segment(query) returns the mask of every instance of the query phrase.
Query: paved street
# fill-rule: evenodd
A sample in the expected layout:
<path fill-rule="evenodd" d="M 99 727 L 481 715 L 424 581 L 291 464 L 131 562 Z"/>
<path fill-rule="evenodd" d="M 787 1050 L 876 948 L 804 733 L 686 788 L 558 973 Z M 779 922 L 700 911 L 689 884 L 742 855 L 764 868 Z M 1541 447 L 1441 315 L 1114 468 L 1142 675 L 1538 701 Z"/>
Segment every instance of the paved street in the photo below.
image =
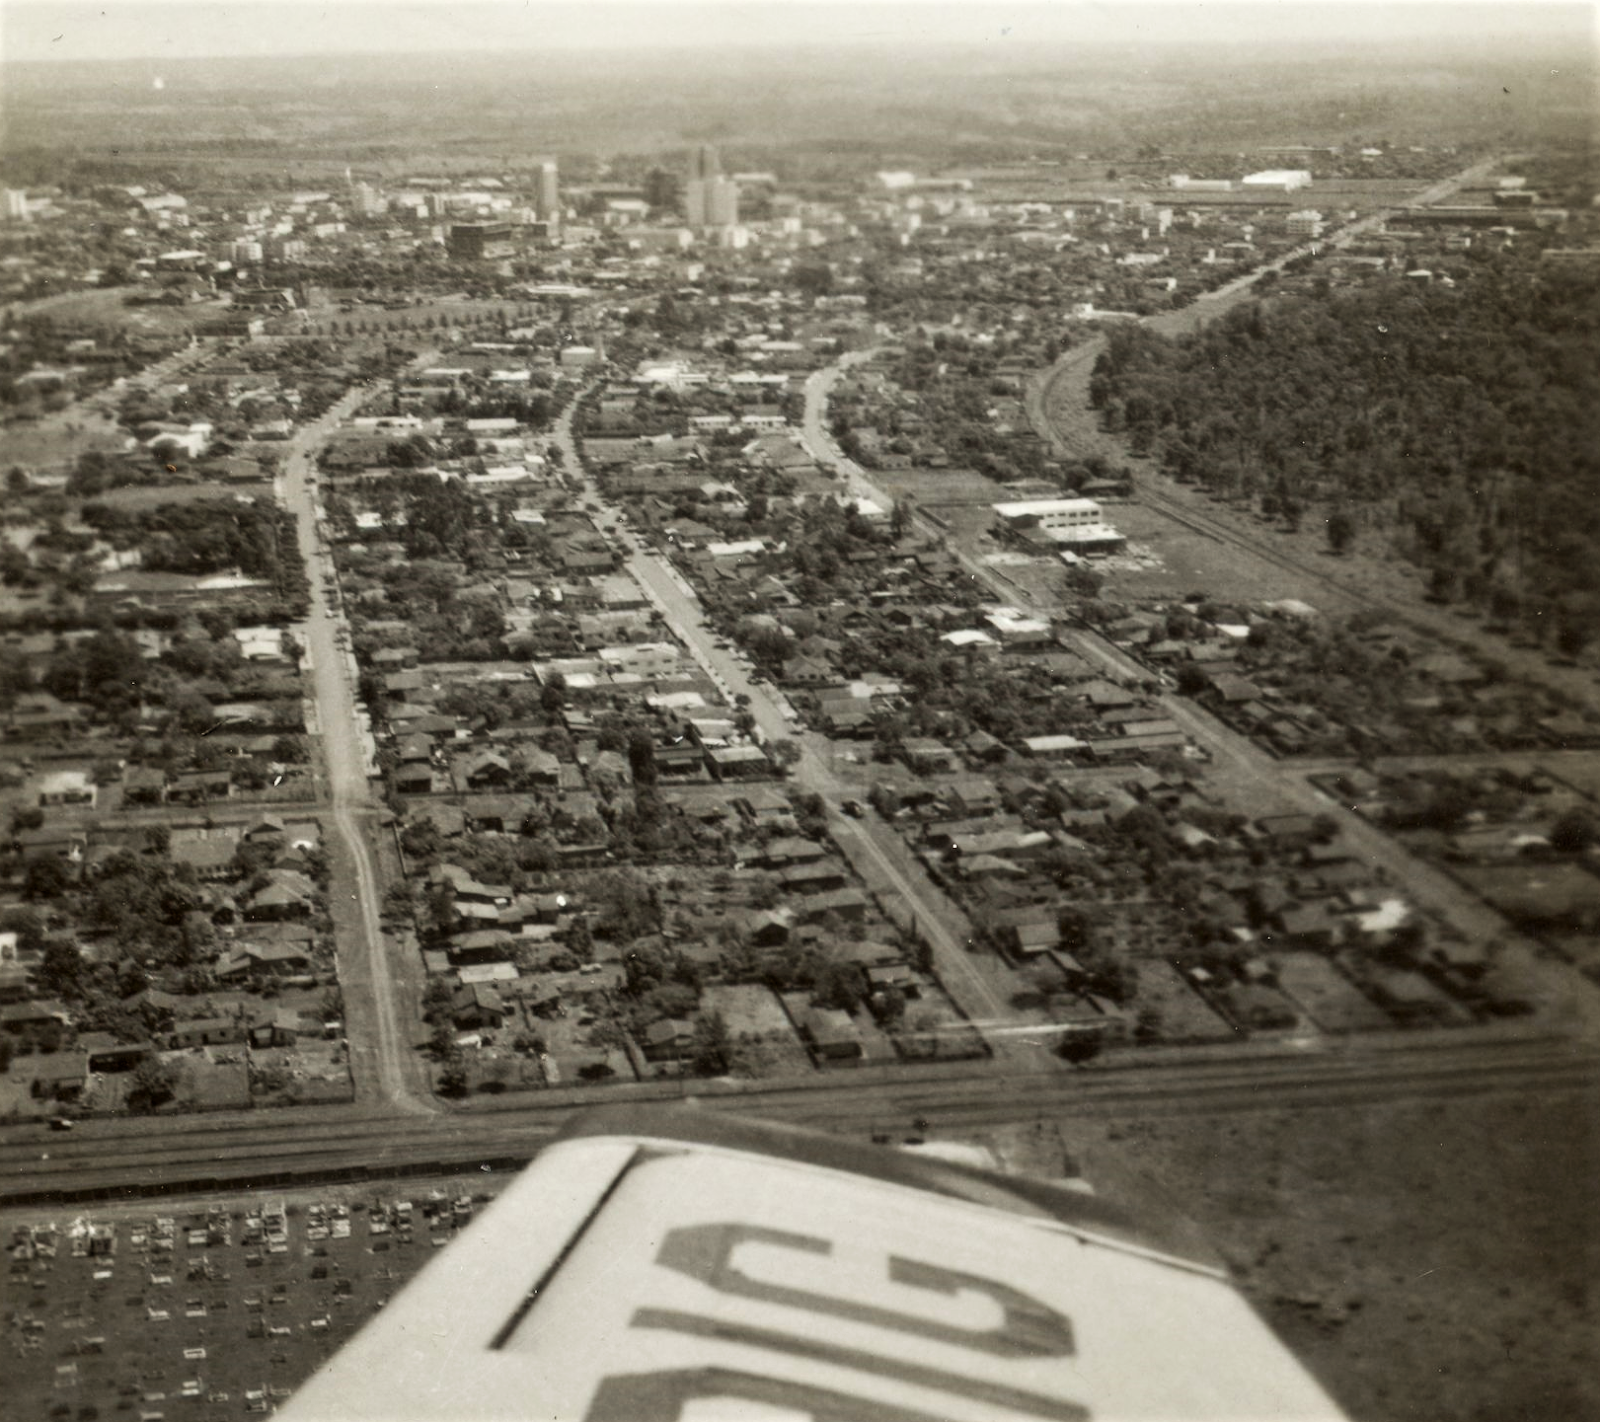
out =
<path fill-rule="evenodd" d="M 996 1024 L 1010 1017 L 1006 990 L 992 960 L 976 960 L 966 950 L 972 928 L 958 909 L 935 890 L 893 830 L 877 818 L 854 820 L 838 815 L 839 799 L 859 795 L 859 788 L 841 782 L 830 765 L 832 747 L 826 737 L 797 730 L 786 712 L 792 709 L 783 694 L 766 683 L 751 681 L 751 668 L 734 650 L 715 647 L 717 637 L 703 625 L 705 612 L 693 590 L 662 555 L 630 545 L 628 567 L 704 669 L 730 702 L 744 696 L 758 728 L 767 741 L 794 740 L 801 753 L 791 778 L 799 788 L 821 795 L 830 808 L 834 839 L 867 884 L 906 927 L 912 925 L 931 944 L 939 977 L 962 1010 L 974 1021 Z M 571 436 L 571 406 L 558 422 L 554 436 L 570 472 L 582 470 Z M 1042 1049 L 1038 1041 L 997 1036 L 996 1051 L 1011 1056 L 1033 1057 Z M 583 499 L 603 509 L 603 521 L 621 520 L 621 511 L 608 504 L 592 480 L 583 478 Z M 807 419 L 814 417 L 808 385 Z"/>
<path fill-rule="evenodd" d="M 330 890 L 338 932 L 339 971 L 357 1100 L 422 1114 L 437 1109 L 412 1046 L 396 963 L 380 926 L 380 879 L 370 845 L 379 823 L 368 780 L 375 767 L 371 727 L 356 698 L 354 662 L 342 643 L 341 630 L 347 626 L 328 589 L 335 586 L 334 558 L 320 527 L 314 481 L 316 452 L 329 435 L 360 403 L 367 391 L 352 389 L 319 420 L 302 428 L 291 444 L 279 482 L 279 494 L 294 517 L 311 587 L 311 603 L 303 631 L 311 672 L 315 720 L 326 768 L 330 811 L 332 880 Z"/>

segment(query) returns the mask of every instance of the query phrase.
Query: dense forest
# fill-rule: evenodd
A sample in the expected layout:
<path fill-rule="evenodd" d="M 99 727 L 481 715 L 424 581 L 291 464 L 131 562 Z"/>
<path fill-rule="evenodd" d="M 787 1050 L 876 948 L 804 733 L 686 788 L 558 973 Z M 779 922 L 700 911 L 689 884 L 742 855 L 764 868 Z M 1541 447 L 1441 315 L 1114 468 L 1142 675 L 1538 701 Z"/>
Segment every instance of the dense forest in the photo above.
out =
<path fill-rule="evenodd" d="M 1423 285 L 1397 279 L 1346 293 L 1294 296 L 1251 303 L 1176 341 L 1131 324 L 1112 331 L 1091 383 L 1091 400 L 1110 429 L 1127 431 L 1135 447 L 1156 456 L 1173 475 L 1227 497 L 1259 500 L 1263 513 L 1295 523 L 1315 505 L 1345 542 L 1362 523 L 1386 527 L 1400 553 L 1428 569 L 1433 596 L 1489 604 L 1498 616 L 1554 611 L 1563 624 L 1593 621 L 1600 547 L 1600 271 L 1532 263 L 1499 252 L 1482 260 L 1462 286 Z"/>

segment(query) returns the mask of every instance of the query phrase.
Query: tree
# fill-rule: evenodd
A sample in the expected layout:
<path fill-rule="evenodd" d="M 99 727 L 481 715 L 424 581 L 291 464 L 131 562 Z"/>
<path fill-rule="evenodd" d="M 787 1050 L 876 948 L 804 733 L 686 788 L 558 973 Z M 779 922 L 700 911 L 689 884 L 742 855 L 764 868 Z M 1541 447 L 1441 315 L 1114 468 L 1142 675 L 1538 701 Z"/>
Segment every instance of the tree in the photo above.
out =
<path fill-rule="evenodd" d="M 1058 1047 L 1058 1054 L 1065 1060 L 1076 1066 L 1082 1067 L 1102 1053 L 1104 1042 L 1099 1032 L 1074 1031 L 1064 1035 Z"/>
<path fill-rule="evenodd" d="M 454 1027 L 447 1019 L 436 1024 L 429 1040 L 429 1051 L 438 1062 L 447 1063 L 460 1056 L 461 1050 L 457 1042 Z"/>
<path fill-rule="evenodd" d="M 658 779 L 658 766 L 656 761 L 654 740 L 648 731 L 640 729 L 630 733 L 627 743 L 627 755 L 635 786 L 654 786 Z"/>
<path fill-rule="evenodd" d="M 1335 508 L 1328 516 L 1326 523 L 1326 535 L 1329 548 L 1335 555 L 1344 555 L 1353 545 L 1357 531 L 1354 518 L 1349 511 L 1343 508 Z"/>
<path fill-rule="evenodd" d="M 814 993 L 817 1002 L 824 1007 L 853 1011 L 861 1005 L 866 995 L 861 973 L 854 964 L 842 962 L 830 962 L 821 969 L 816 978 Z"/>
<path fill-rule="evenodd" d="M 53 856 L 37 858 L 28 864 L 25 880 L 25 894 L 31 900 L 59 898 L 70 887 L 72 880 L 70 872 L 60 859 Z"/>
<path fill-rule="evenodd" d="M 892 985 L 878 994 L 875 1001 L 876 1014 L 885 1027 L 892 1029 L 898 1025 L 904 1017 L 907 1001 L 905 994 L 902 989 Z"/>
<path fill-rule="evenodd" d="M 724 1018 L 720 1012 L 708 1011 L 700 1015 L 695 1026 L 691 1060 L 695 1071 L 701 1075 L 718 1076 L 726 1074 L 729 1069 L 732 1051 L 732 1040 Z"/>
<path fill-rule="evenodd" d="M 65 996 L 75 995 L 80 988 L 84 962 L 77 944 L 70 939 L 57 937 L 46 942 L 39 970 L 40 984 L 54 994 Z"/>
<path fill-rule="evenodd" d="M 43 948 L 45 940 L 45 920 L 37 910 L 23 907 L 13 907 L 0 912 L 0 932 L 17 934 L 17 947 L 28 953 L 36 952 Z"/>
<path fill-rule="evenodd" d="M 135 1068 L 130 1078 L 126 1099 L 130 1109 L 140 1113 L 153 1111 L 173 1097 L 181 1077 L 181 1069 L 178 1065 L 164 1061 L 157 1056 L 151 1055 L 144 1058 Z"/>
<path fill-rule="evenodd" d="M 1582 854 L 1600 841 L 1600 824 L 1592 813 L 1581 807 L 1575 807 L 1561 814 L 1553 823 L 1547 835 L 1552 850 L 1565 854 Z"/>
<path fill-rule="evenodd" d="M 1589 644 L 1593 636 L 1593 625 L 1589 613 L 1577 614 L 1567 614 L 1559 624 L 1556 636 L 1557 647 L 1563 656 L 1576 659 Z"/>

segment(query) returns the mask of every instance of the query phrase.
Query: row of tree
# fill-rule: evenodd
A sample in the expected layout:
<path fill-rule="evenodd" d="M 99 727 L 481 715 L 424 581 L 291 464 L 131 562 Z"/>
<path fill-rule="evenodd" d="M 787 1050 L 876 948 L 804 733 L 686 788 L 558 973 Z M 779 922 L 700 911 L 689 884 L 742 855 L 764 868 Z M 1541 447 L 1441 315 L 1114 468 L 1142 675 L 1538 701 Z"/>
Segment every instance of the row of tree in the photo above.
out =
<path fill-rule="evenodd" d="M 1224 495 L 1262 500 L 1264 510 L 1295 521 L 1312 504 L 1339 511 L 1337 548 L 1347 547 L 1357 531 L 1351 508 L 1392 522 L 1400 551 L 1429 569 L 1433 594 L 1494 604 L 1501 613 L 1554 612 L 1556 621 L 1582 628 L 1596 613 L 1594 569 L 1600 556 L 1600 362 L 1600 274 L 1502 254 L 1478 258 L 1469 282 L 1455 289 L 1390 280 L 1327 296 L 1297 295 L 1241 307 L 1175 341 L 1133 324 L 1113 328 L 1092 377 L 1090 398 L 1109 428 L 1124 430 L 1177 477 Z"/>

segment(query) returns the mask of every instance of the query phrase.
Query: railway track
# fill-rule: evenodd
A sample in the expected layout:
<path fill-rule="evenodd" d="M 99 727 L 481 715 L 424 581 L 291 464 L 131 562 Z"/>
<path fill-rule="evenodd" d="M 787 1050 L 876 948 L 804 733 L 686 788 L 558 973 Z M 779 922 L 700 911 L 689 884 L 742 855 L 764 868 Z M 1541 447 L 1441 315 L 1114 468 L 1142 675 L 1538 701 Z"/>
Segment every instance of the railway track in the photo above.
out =
<path fill-rule="evenodd" d="M 846 1134 L 899 1133 L 918 1117 L 945 1132 L 1052 1118 L 1144 1118 L 1288 1108 L 1313 1109 L 1471 1096 L 1600 1090 L 1600 1051 L 1549 1039 L 1505 1042 L 1431 1042 L 1411 1048 L 1285 1047 L 1279 1057 L 1246 1056 L 1202 1063 L 1023 1073 L 982 1068 L 957 1076 L 866 1084 L 843 1073 L 836 1084 L 718 1092 L 713 1085 L 693 1100 L 706 1109 L 729 1110 Z M 0 1202 L 85 1199 L 108 1195 L 261 1188 L 354 1175 L 377 1178 L 432 1166 L 469 1168 L 525 1160 L 574 1113 L 608 1099 L 600 1095 L 571 1101 L 516 1100 L 490 1110 L 429 1118 L 395 1114 L 332 1122 L 286 1122 L 277 1130 L 242 1123 L 161 1136 L 109 1131 L 67 1138 L 38 1131 L 10 1131 L 0 1163 Z"/>

